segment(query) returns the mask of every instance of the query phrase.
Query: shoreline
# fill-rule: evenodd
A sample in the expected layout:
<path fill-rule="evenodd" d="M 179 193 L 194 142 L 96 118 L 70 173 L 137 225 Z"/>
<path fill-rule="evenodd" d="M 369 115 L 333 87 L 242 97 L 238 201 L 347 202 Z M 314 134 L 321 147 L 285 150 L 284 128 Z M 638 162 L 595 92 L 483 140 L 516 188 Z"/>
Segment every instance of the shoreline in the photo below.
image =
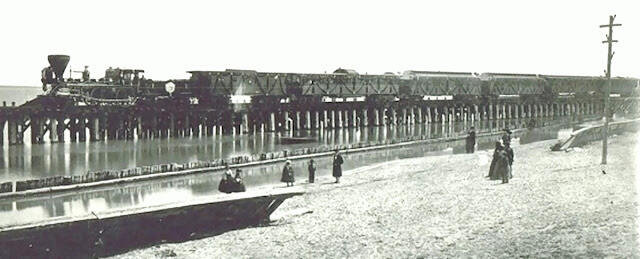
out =
<path fill-rule="evenodd" d="M 223 170 L 225 166 L 215 166 L 211 167 L 196 168 L 146 174 L 92 182 L 56 186 L 9 192 L 0 193 L 0 199 L 8 198 L 36 196 L 44 194 L 73 191 L 101 186 L 103 186 L 132 183 L 172 177 L 176 177 L 196 174 L 209 173 Z M 341 151 L 345 154 L 363 152 L 373 150 L 378 150 L 400 148 L 405 146 L 449 142 L 465 139 L 466 135 L 463 135 L 433 139 L 402 139 L 395 143 L 376 143 L 370 146 L 364 147 L 348 148 L 352 145 L 345 146 L 341 146 Z M 281 163 L 287 160 L 298 160 L 311 158 L 331 156 L 334 153 L 331 151 L 289 156 L 237 164 L 229 163 L 229 167 L 233 169 L 238 168 L 255 166 L 278 163 Z M 493 131 L 489 132 L 478 132 L 476 138 L 498 136 L 502 134 L 502 131 Z M 513 129 L 514 136 L 527 130 L 526 128 Z M 547 125 L 538 128 L 554 127 L 558 125 Z M 17 187 L 17 180 L 13 185 L 14 191 Z M 165 165 L 156 165 L 150 167 L 159 167 Z M 122 171 L 127 171 L 132 169 L 123 169 Z"/>
<path fill-rule="evenodd" d="M 376 165 L 365 169 L 358 168 L 345 173 L 340 184 L 331 184 L 320 178 L 317 184 L 302 184 L 308 194 L 288 200 L 273 216 L 280 219 L 267 226 L 237 230 L 215 236 L 174 244 L 163 244 L 128 252 L 113 258 L 157 257 L 168 253 L 183 258 L 253 258 L 282 257 L 286 258 L 335 257 L 496 257 L 501 258 L 524 257 L 638 257 L 638 214 L 636 176 L 638 164 L 634 156 L 638 151 L 638 133 L 629 133 L 611 138 L 609 165 L 599 165 L 601 143 L 595 142 L 571 152 L 551 152 L 549 148 L 555 140 L 543 141 L 515 147 L 514 177 L 508 185 L 485 178 L 489 166 L 490 152 L 404 159 Z M 298 216 L 292 215 L 300 211 L 312 211 Z"/>

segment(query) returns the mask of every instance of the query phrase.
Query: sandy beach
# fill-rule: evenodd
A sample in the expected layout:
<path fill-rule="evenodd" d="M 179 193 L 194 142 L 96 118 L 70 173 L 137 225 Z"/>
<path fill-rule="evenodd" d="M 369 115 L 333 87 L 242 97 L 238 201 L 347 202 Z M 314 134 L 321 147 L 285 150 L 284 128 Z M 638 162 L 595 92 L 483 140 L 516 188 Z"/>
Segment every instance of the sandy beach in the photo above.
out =
<path fill-rule="evenodd" d="M 549 148 L 556 140 L 539 142 L 515 147 L 514 178 L 507 184 L 486 179 L 491 154 L 485 151 L 468 154 L 414 158 L 382 163 L 347 171 L 340 184 L 333 184 L 332 179 L 324 178 L 313 184 L 300 183 L 301 179 L 306 179 L 306 172 L 297 172 L 298 185 L 305 187 L 308 194 L 287 200 L 272 216 L 273 222 L 267 225 L 231 231 L 220 235 L 174 244 L 167 243 L 128 252 L 113 258 L 147 258 L 166 257 L 189 258 L 411 258 L 436 258 L 593 257 L 638 258 L 638 181 L 635 176 L 638 171 L 637 156 L 638 132 L 610 138 L 608 165 L 600 165 L 601 141 L 567 152 L 551 152 Z"/>

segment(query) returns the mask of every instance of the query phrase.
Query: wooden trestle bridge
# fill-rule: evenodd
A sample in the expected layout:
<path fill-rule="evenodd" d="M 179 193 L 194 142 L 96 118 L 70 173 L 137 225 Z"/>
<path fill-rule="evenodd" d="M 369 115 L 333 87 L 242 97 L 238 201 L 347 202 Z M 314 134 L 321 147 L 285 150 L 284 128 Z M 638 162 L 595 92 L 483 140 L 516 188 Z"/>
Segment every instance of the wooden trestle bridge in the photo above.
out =
<path fill-rule="evenodd" d="M 244 70 L 208 71 L 190 71 L 192 78 L 166 81 L 155 81 L 137 77 L 142 70 L 124 70 L 97 80 L 62 79 L 69 56 L 53 55 L 48 58 L 56 78 L 43 78 L 47 92 L 20 106 L 3 105 L 0 109 L 0 144 L 7 138 L 9 145 L 24 144 L 25 132 L 30 131 L 32 144 L 44 143 L 46 135 L 51 142 L 65 142 L 65 131 L 70 135 L 70 141 L 100 141 L 108 139 L 159 138 L 180 136 L 254 133 L 266 131 L 328 129 L 418 123 L 440 123 L 445 122 L 603 114 L 603 91 L 606 81 L 603 77 L 556 76 L 529 74 L 515 74 L 408 71 L 403 74 L 361 75 L 351 70 L 339 69 L 331 74 L 266 73 Z M 618 112 L 637 113 L 640 88 L 638 78 L 614 78 L 612 84 L 612 105 Z M 3 136 L 4 126 L 8 128 L 7 137 Z"/>

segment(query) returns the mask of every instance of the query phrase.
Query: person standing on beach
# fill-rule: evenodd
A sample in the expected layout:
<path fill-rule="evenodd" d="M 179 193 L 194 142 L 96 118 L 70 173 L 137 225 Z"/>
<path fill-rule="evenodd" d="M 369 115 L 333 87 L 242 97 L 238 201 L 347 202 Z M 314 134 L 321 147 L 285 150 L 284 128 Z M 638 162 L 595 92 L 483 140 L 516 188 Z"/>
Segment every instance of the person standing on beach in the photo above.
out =
<path fill-rule="evenodd" d="M 504 146 L 501 145 L 500 142 L 496 142 L 496 149 L 495 149 L 492 161 L 490 168 L 490 172 L 489 174 L 490 180 L 497 180 L 502 179 L 502 183 L 508 183 L 509 179 L 510 170 L 509 161 L 508 157 L 504 149 Z"/>
<path fill-rule="evenodd" d="M 285 163 L 285 165 L 282 172 L 281 182 L 285 182 L 287 185 L 287 187 L 295 185 L 294 184 L 295 179 L 294 177 L 294 173 L 293 169 L 291 165 L 291 161 L 289 160 L 288 159 Z"/>
<path fill-rule="evenodd" d="M 466 152 L 469 153 L 474 153 L 476 141 L 476 134 L 473 126 L 472 125 L 469 131 L 466 140 Z"/>
<path fill-rule="evenodd" d="M 492 159 L 490 166 L 490 170 L 488 176 L 490 179 L 491 180 L 496 180 L 500 178 L 500 174 L 499 176 L 496 172 L 496 165 L 499 158 L 499 153 L 503 148 L 500 142 L 496 140 L 495 147 Z"/>
<path fill-rule="evenodd" d="M 495 169 L 497 175 L 501 176 L 503 185 L 504 184 L 509 182 L 509 181 L 511 169 L 510 168 L 508 156 L 504 149 L 503 149 L 498 152 L 498 159 L 496 163 Z"/>
<path fill-rule="evenodd" d="M 504 129 L 505 132 L 502 137 L 502 144 L 506 146 L 506 145 L 510 145 L 511 138 L 511 134 L 512 132 L 507 128 Z"/>
<path fill-rule="evenodd" d="M 315 174 L 316 168 L 315 161 L 312 159 L 311 158 L 308 164 L 309 179 L 309 183 L 314 183 L 315 181 Z"/>
<path fill-rule="evenodd" d="M 333 172 L 332 174 L 336 179 L 335 183 L 339 183 L 340 179 L 340 178 L 342 175 L 342 170 L 341 165 L 342 165 L 344 161 L 338 150 L 336 150 L 334 155 L 333 158 Z"/>
<path fill-rule="evenodd" d="M 514 159 L 514 152 L 512 148 L 511 149 L 510 144 L 506 145 L 505 145 L 504 151 L 508 159 L 509 167 L 509 178 L 512 178 L 512 166 Z"/>

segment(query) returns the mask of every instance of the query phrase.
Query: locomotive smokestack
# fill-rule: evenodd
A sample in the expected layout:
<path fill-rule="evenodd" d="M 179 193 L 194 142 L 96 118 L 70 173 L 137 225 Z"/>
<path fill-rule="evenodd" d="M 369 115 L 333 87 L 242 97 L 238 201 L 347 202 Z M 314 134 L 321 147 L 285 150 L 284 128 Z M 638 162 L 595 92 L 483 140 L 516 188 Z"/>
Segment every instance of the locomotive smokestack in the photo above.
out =
<path fill-rule="evenodd" d="M 66 55 L 49 55 L 48 58 L 49 63 L 55 74 L 57 79 L 59 80 L 63 78 L 63 75 L 66 68 L 69 62 L 70 58 L 70 56 Z"/>

